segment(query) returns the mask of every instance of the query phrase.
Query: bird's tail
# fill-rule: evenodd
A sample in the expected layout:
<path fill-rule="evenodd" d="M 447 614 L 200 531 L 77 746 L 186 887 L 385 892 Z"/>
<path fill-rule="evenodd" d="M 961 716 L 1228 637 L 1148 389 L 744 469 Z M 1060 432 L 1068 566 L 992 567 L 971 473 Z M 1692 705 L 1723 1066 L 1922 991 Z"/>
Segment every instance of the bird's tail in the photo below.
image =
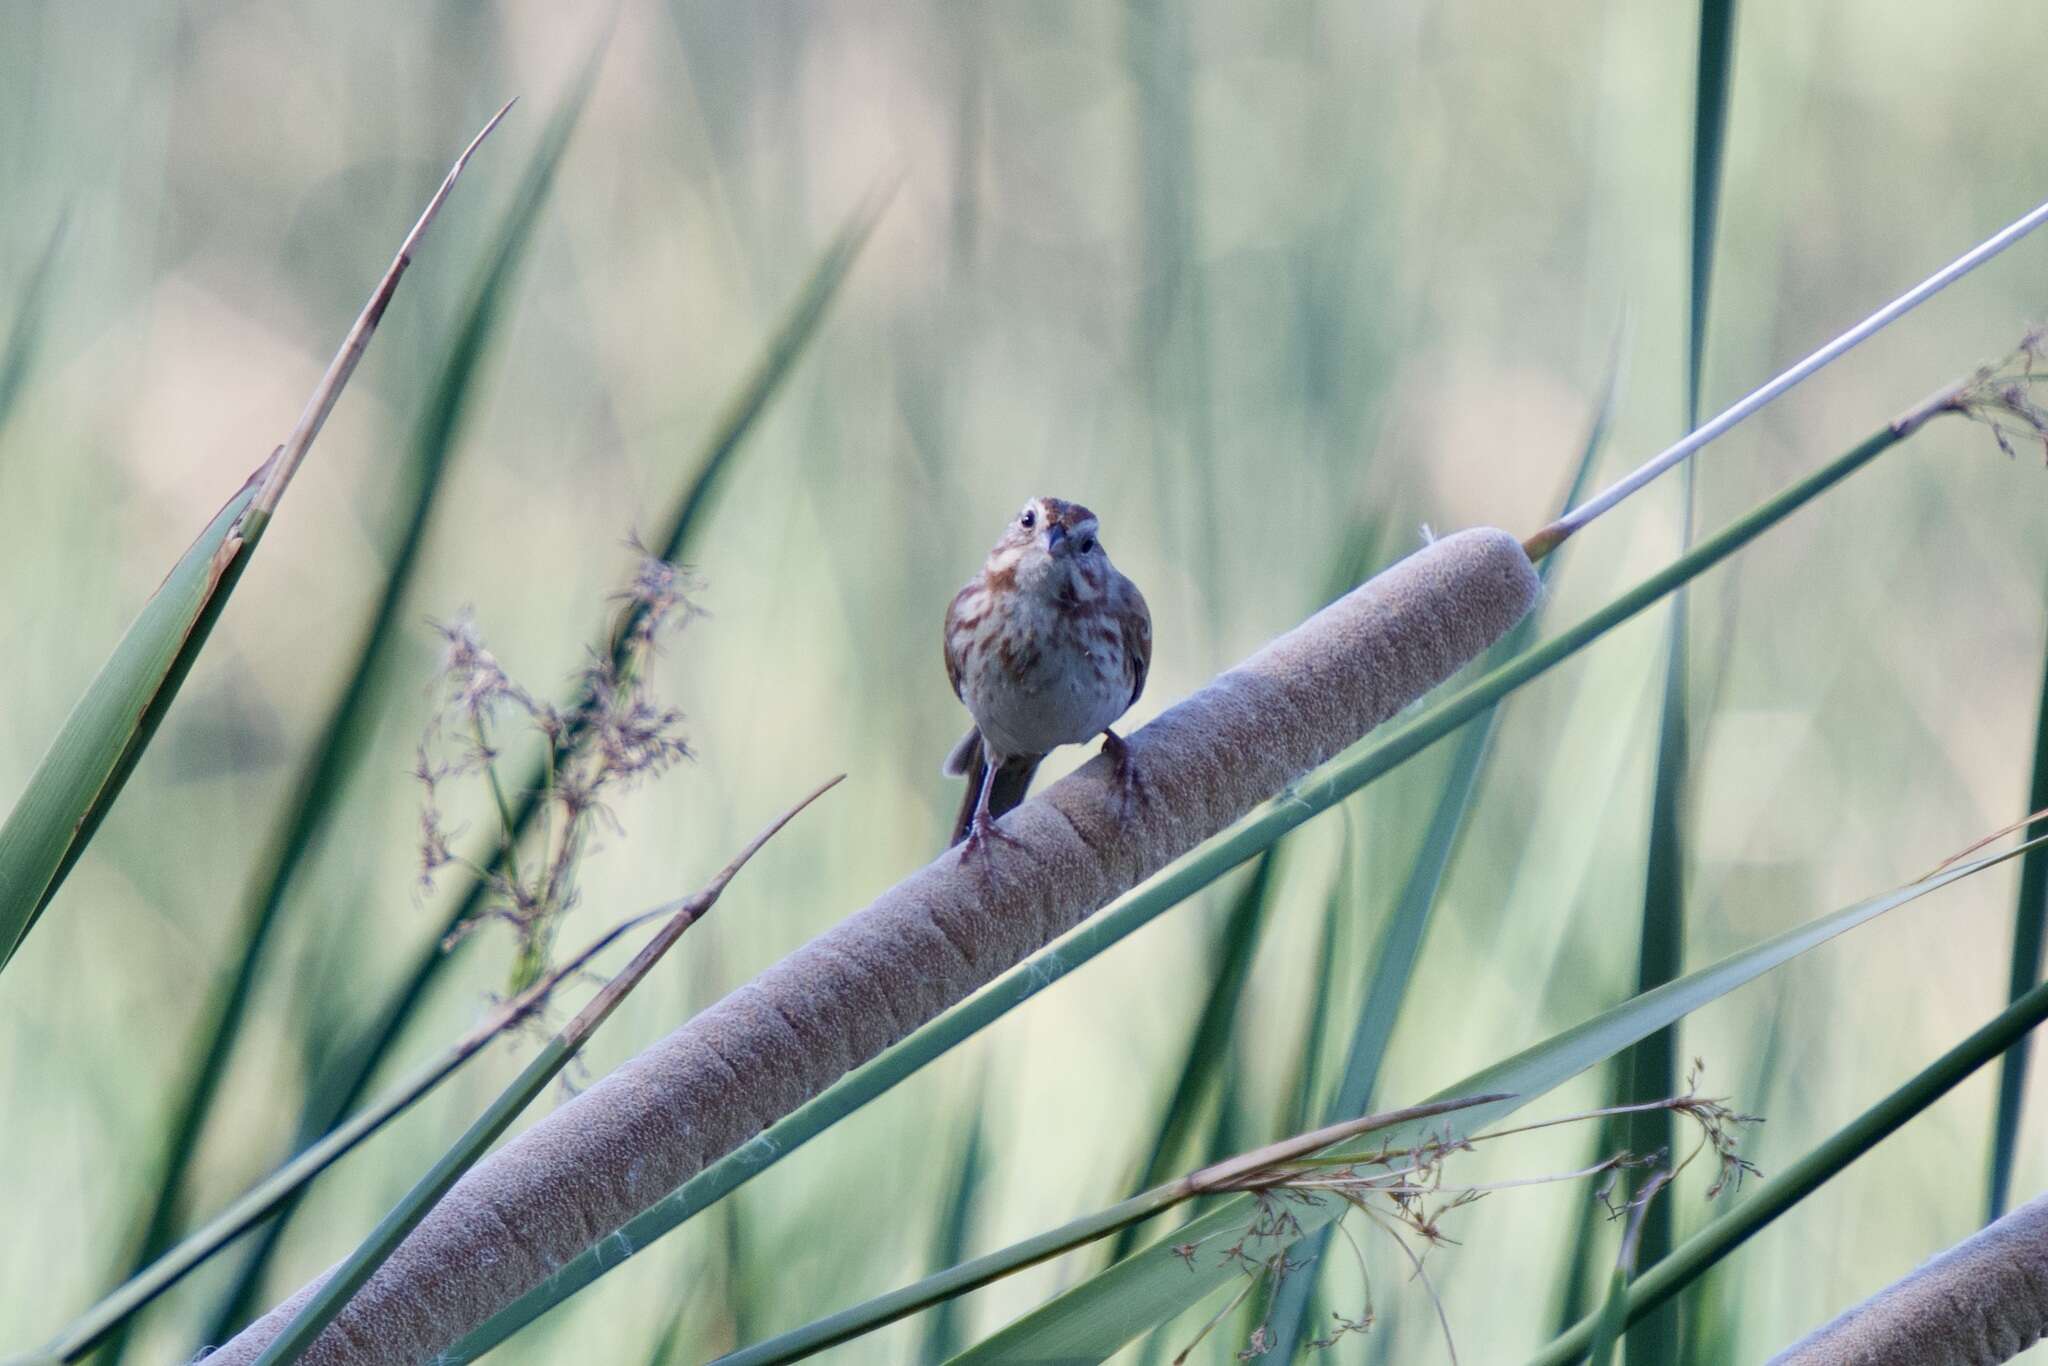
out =
<path fill-rule="evenodd" d="M 949 847 L 964 840 L 975 812 L 986 769 L 987 756 L 977 730 L 970 730 L 949 757 L 944 769 L 949 776 L 963 776 L 967 779 L 966 788 L 949 842 Z M 998 768 L 990 791 L 989 814 L 992 819 L 1016 808 L 1025 798 L 1042 757 L 1024 756 L 1004 760 Z"/>

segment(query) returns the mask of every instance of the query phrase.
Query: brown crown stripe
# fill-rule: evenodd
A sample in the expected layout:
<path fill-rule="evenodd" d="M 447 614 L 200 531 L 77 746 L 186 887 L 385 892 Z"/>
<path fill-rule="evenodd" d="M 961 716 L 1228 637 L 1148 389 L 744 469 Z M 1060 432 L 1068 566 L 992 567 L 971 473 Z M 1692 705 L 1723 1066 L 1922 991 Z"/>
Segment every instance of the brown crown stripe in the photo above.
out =
<path fill-rule="evenodd" d="M 1057 524 L 1072 528 L 1084 522 L 1098 520 L 1092 512 L 1084 506 L 1054 497 L 1042 497 L 1037 500 L 1046 517 Z"/>

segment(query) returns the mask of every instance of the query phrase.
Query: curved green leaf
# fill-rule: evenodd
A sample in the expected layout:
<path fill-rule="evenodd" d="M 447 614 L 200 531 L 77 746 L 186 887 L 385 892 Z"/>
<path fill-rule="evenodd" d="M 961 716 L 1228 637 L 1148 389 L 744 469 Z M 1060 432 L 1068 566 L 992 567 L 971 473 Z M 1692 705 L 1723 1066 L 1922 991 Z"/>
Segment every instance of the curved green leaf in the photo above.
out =
<path fill-rule="evenodd" d="M 2020 1126 L 2029 1071 L 2031 1038 L 2022 1034 L 1999 1063 L 1986 1206 L 1986 1223 L 1994 1221 L 2006 1212 L 2019 1148 Z M 2041 980 L 2044 938 L 2048 936 L 2048 855 L 2038 850 L 2022 861 L 2009 964 L 2009 1000 L 2018 1001 Z M 2044 668 L 2038 704 L 2030 784 L 2029 811 L 2048 809 L 2048 666 Z"/>
<path fill-rule="evenodd" d="M 940 1267 L 950 1266 L 964 1260 L 982 1188 L 986 1183 L 985 1129 L 985 1087 L 978 1089 L 971 1110 L 970 1127 L 938 1232 L 934 1261 Z M 937 1306 L 929 1321 L 920 1350 L 920 1361 L 937 1364 L 954 1354 L 965 1337 L 953 1301 L 949 1300 Z"/>
<path fill-rule="evenodd" d="M 51 288 L 55 273 L 54 266 L 68 227 L 68 210 L 55 224 L 36 264 L 30 272 L 4 346 L 0 346 L 0 427 L 4 425 L 23 388 L 40 342 Z"/>
<path fill-rule="evenodd" d="M 451 343 L 432 381 L 404 469 L 400 532 L 390 551 L 386 573 L 350 669 L 290 790 L 238 907 L 236 962 L 215 986 L 155 1158 L 149 1164 L 153 1197 L 128 1256 L 124 1279 L 133 1285 L 173 1243 L 190 1205 L 189 1177 L 272 937 L 302 863 L 311 853 L 361 752 L 377 710 L 376 675 L 399 632 L 401 612 L 474 387 L 506 294 L 522 259 L 590 84 L 590 67 L 551 121 L 478 276 Z M 98 1365 L 113 1366 L 123 1358 L 128 1321 L 115 1323 Z"/>
<path fill-rule="evenodd" d="M 717 1358 L 713 1366 L 780 1366 L 865 1334 L 922 1309 L 941 1304 L 1022 1269 L 1136 1224 L 1194 1198 L 1231 1187 L 1227 1182 L 1372 1135 L 1405 1132 L 1456 1111 L 1470 1110 L 1505 1098 L 1494 1094 L 1479 1094 L 1361 1118 L 1338 1126 L 1328 1126 L 1236 1155 L 988 1255 L 959 1264 L 903 1288 L 779 1336 Z"/>
<path fill-rule="evenodd" d="M 1686 836 L 1683 805 L 1691 780 L 1689 594 L 1673 594 L 1668 625 L 1653 775 L 1637 966 L 1638 992 L 1672 979 L 1681 971 L 1684 957 Z M 1718 215 L 1735 12 L 1733 0 L 1701 0 L 1694 128 L 1685 426 L 1697 427 Z M 1677 1089 L 1680 1063 L 1677 1030 L 1662 1030 L 1634 1047 L 1619 1069 L 1631 1096 L 1668 1095 Z M 1630 1337 L 1625 1355 L 1635 1362 L 1668 1362 L 1680 1348 L 1676 1305 Z M 1671 1202 L 1657 1199 L 1641 1207 L 1634 1226 L 1641 1263 L 1652 1266 L 1669 1251 L 1673 1238 Z M 1674 1141 L 1674 1118 L 1667 1113 L 1638 1112 L 1612 1125 L 1622 1147 L 1638 1152 L 1658 1151 Z M 1681 551 L 1692 543 L 1698 464 L 1689 461 L 1683 473 L 1679 534 Z"/>
<path fill-rule="evenodd" d="M 1232 904 L 1218 934 L 1210 968 L 1211 986 L 1188 1038 L 1177 1078 L 1138 1184 L 1148 1189 L 1190 1163 L 1190 1152 L 1196 1145 L 1194 1126 L 1205 1105 L 1225 1082 L 1225 1069 L 1217 1061 L 1228 1056 L 1229 1043 L 1272 899 L 1274 884 L 1274 855 L 1270 850 L 1257 861 L 1251 877 Z M 1119 1259 L 1137 1246 L 1138 1224 L 1118 1231 L 1112 1260 Z"/>
<path fill-rule="evenodd" d="M 1678 1245 L 1666 1259 L 1644 1273 L 1627 1290 L 1626 1316 L 1631 1322 L 1668 1300 L 1778 1217 L 1989 1062 L 1996 1059 L 2048 1019 L 2048 984 L 2033 988 L 1957 1046 L 1817 1147 L 1760 1185 L 1755 1194 Z M 1596 1317 L 1587 1317 L 1532 1358 L 1531 1366 L 1566 1366 L 1584 1356 L 1599 1330 Z M 2043 844 L 2037 839 L 2026 846 L 2030 858 L 2038 855 Z"/>
<path fill-rule="evenodd" d="M 754 367 L 716 422 L 690 475 L 677 494 L 650 549 L 669 562 L 678 563 L 709 511 L 717 486 L 818 329 L 885 209 L 893 187 L 876 191 L 858 206 L 820 257 Z M 489 889 L 489 879 L 473 876 L 446 919 L 372 1021 L 319 1076 L 300 1118 L 298 1146 L 309 1146 L 334 1129 L 362 1099 L 372 1079 L 452 956 L 441 949 L 445 937 L 473 917 Z M 265 1272 L 299 1203 L 295 1196 L 269 1221 L 214 1314 L 206 1340 L 223 1341 L 255 1310 Z M 516 839 L 538 812 L 546 776 L 543 757 L 513 790 L 520 793 L 511 825 Z M 613 659 L 620 660 L 635 618 L 627 617 L 611 632 Z M 564 745 L 582 742 L 582 708 L 571 706 L 572 724 Z"/>
<path fill-rule="evenodd" d="M 470 142 L 440 185 L 351 327 L 287 440 L 215 517 L 138 615 L 59 732 L 0 830 L 0 968 L 4 968 L 90 841 L 175 698 L 300 462 L 310 449 L 367 347 L 425 233 L 477 148 L 511 107 L 507 104 Z"/>
<path fill-rule="evenodd" d="M 1627 1290 L 1630 1276 L 1624 1269 L 1617 1267 L 1610 1273 L 1608 1294 L 1596 1321 L 1590 1359 L 1594 1366 L 1611 1366 L 1618 1341 L 1626 1326 Z"/>
<path fill-rule="evenodd" d="M 763 846 L 812 803 L 844 779 L 843 773 L 824 783 L 768 824 L 702 889 L 674 904 L 674 912 L 653 938 L 559 1030 L 446 1153 L 441 1156 L 351 1254 L 333 1270 L 258 1357 L 256 1366 L 282 1366 L 296 1360 L 464 1173 L 481 1160 L 502 1133 L 543 1090 L 690 927 L 707 915 L 731 881 Z"/>
<path fill-rule="evenodd" d="M 11 958 L 91 838 L 153 734 L 200 650 L 247 558 L 241 523 L 270 465 L 267 461 L 211 520 L 144 607 L 60 729 L 0 831 L 0 968 Z"/>
<path fill-rule="evenodd" d="M 1244 1265 L 1269 1261 L 1349 1208 L 1340 1201 L 1289 1205 L 1296 1226 L 1281 1232 L 1261 1219 L 1253 1199 L 1242 1197 L 1192 1222 L 1162 1241 L 1064 1293 L 958 1358 L 957 1363 L 1035 1362 L 1096 1363 L 1240 1279 Z M 1500 1092 L 1508 1097 L 1442 1119 L 1383 1131 L 1362 1149 L 1339 1145 L 1338 1154 L 1412 1145 L 1431 1133 L 1452 1138 L 1480 1133 L 1497 1121 L 1613 1054 L 1807 951 L 1916 898 L 2013 857 L 2043 838 L 2026 846 L 1962 864 L 1815 920 L 1626 1002 L 1438 1093 L 1440 1098 Z M 1241 1250 L 1242 1256 L 1184 1256 L 1175 1249 L 1187 1246 Z"/>

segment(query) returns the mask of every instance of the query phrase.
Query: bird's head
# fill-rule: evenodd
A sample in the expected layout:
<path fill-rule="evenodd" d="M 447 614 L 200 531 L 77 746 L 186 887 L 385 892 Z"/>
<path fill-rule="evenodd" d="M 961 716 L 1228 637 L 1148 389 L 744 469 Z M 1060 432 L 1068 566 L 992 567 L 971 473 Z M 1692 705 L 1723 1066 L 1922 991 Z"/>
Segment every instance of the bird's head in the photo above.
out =
<path fill-rule="evenodd" d="M 1029 500 L 1011 520 L 991 552 L 984 572 L 995 582 L 1008 578 L 1022 591 L 1050 597 L 1085 600 L 1100 595 L 1107 586 L 1109 563 L 1098 538 L 1098 518 L 1086 507 L 1054 497 L 1040 497 Z"/>

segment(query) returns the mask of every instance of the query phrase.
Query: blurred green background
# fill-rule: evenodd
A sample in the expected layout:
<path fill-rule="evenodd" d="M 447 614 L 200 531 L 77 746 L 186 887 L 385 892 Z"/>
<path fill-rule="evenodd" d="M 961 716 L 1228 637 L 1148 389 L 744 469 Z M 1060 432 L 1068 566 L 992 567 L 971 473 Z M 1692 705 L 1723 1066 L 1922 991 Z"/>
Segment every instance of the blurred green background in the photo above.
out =
<path fill-rule="evenodd" d="M 438 620 L 467 606 L 511 673 L 559 694 L 654 526 L 836 226 L 879 181 L 902 185 L 813 346 L 728 471 L 689 550 L 705 610 L 659 667 L 700 758 L 620 805 L 563 945 L 698 884 L 773 812 L 836 770 L 851 779 L 768 850 L 590 1049 L 595 1077 L 933 855 L 957 797 L 937 765 L 965 724 L 940 667 L 940 613 L 1024 496 L 1084 500 L 1154 609 L 1157 649 L 1142 721 L 1434 529 L 1546 521 L 1583 440 L 1624 311 L 1625 374 L 1603 474 L 1629 467 L 1681 432 L 1695 9 L 1689 5 L 626 4 L 523 268 L 503 301 L 342 803 L 285 908 L 195 1169 L 194 1225 L 285 1156 L 310 1076 L 437 934 L 448 904 L 415 888 L 413 746 L 430 708 Z M 21 398 L 0 429 L 0 801 L 10 801 L 125 624 L 201 524 L 287 431 L 334 345 L 455 150 L 505 97 L 523 98 L 456 194 L 127 796 L 0 987 L 0 1350 L 36 1343 L 119 1280 L 153 1191 L 151 1171 L 218 978 L 235 963 L 243 886 L 358 644 L 403 515 L 412 434 L 498 221 L 604 20 L 546 3 L 321 6 L 196 2 L 128 8 L 0 6 L 0 322 L 9 320 L 63 218 Z M 1959 422 L 1936 427 L 1701 582 L 1694 592 L 1686 962 L 1694 965 L 1906 878 L 2024 810 L 2043 657 L 2048 473 Z M 955 1250 L 984 1251 L 1130 1193 L 1212 981 L 1232 886 L 1165 919 L 764 1176 L 500 1351 L 501 1361 L 700 1359 L 920 1276 Z M 1993 3 L 1751 6 L 1740 17 L 1705 390 L 1715 410 L 2048 194 L 2030 110 L 2048 40 Z M 1376 1095 L 1407 1102 L 1632 993 L 1664 626 L 1661 608 L 1511 699 Z M 1768 1177 L 2003 1005 L 2017 872 L 2006 867 L 1901 913 L 1694 1016 L 1681 1031 L 1712 1092 L 1769 1117 L 1747 1146 Z M 1283 1135 L 1312 1023 L 1325 1033 L 1315 1095 L 1331 1090 L 1385 917 L 1443 782 L 1443 745 L 1286 842 L 1250 977 L 1189 1162 Z M 1753 1362 L 1977 1226 L 1994 1094 L 1984 1073 L 1738 1253 L 1685 1310 L 1697 1361 Z M 2048 306 L 2048 240 L 2021 246 L 1704 455 L 1698 524 L 1718 524 L 2017 338 Z M 1464 1361 L 1514 1361 L 1555 1331 L 1588 1190 L 1509 1192 L 1459 1214 L 1431 1264 Z M 266 1305 L 345 1252 L 516 1071 L 530 1039 L 484 1057 L 318 1184 L 262 1284 Z M 1679 537 L 1675 480 L 1600 523 L 1564 551 L 1546 621 L 1568 623 L 1671 555 Z M 511 938 L 492 929 L 445 974 L 380 1077 L 393 1077 L 474 1023 L 506 976 Z M 1384 1244 L 1372 1252 L 1379 1325 L 1329 1360 L 1442 1360 L 1433 1312 Z M 132 1359 L 187 1358 L 238 1260 L 227 1256 L 149 1313 Z M 1099 1249 L 1054 1262 L 967 1299 L 952 1330 L 971 1341 L 1101 1264 Z M 1470 1157 L 1474 1180 L 1562 1169 L 1586 1160 L 1592 1134 L 1571 1130 Z M 839 1351 L 845 1361 L 916 1360 L 930 1325 L 917 1320 Z M 2043 1115 L 2028 1111 L 2014 1195 L 2048 1187 Z M 1681 1235 L 1712 1213 L 1692 1172 L 1672 1198 Z M 1328 1309 L 1360 1307 L 1348 1253 L 1322 1282 Z M 1552 1097 L 1542 1114 L 1603 1103 L 1604 1074 Z"/>

